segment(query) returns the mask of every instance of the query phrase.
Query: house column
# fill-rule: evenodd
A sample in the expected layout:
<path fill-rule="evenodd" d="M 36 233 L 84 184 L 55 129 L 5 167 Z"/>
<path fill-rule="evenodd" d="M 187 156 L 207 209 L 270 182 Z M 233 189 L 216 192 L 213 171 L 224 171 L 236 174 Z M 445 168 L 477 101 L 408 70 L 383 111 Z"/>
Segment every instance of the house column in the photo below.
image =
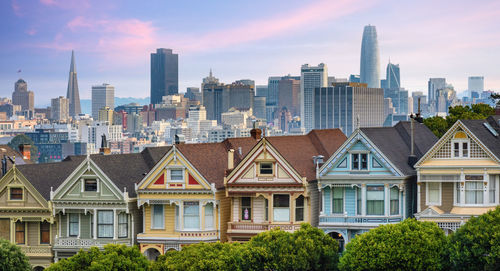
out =
<path fill-rule="evenodd" d="M 491 184 L 492 180 L 493 181 L 491 177 L 490 179 L 488 175 L 486 170 L 485 168 L 483 175 L 483 184 L 486 183 L 487 183 L 483 190 L 483 200 L 484 198 L 483 204 L 489 204 L 489 191 Z"/>
<path fill-rule="evenodd" d="M 183 201 L 179 201 L 179 229 L 182 230 L 184 229 L 183 220 L 184 211 L 183 210 Z"/>
<path fill-rule="evenodd" d="M 366 216 L 366 184 L 362 183 L 364 184 L 361 184 L 361 214 L 362 216 Z"/>
<path fill-rule="evenodd" d="M 389 216 L 390 214 L 390 190 L 389 183 L 386 183 L 384 186 L 384 214 L 385 216 Z"/>
<path fill-rule="evenodd" d="M 117 238 L 117 213 L 116 209 L 113 209 L 113 240 L 116 240 Z"/>
<path fill-rule="evenodd" d="M 465 174 L 463 172 L 463 168 L 461 169 L 460 180 L 460 203 L 461 205 L 465 204 Z"/>
<path fill-rule="evenodd" d="M 97 237 L 97 209 L 93 209 L 93 239 L 96 239 Z"/>
<path fill-rule="evenodd" d="M 421 184 L 420 180 L 421 180 L 420 176 L 420 172 L 417 168 L 417 205 L 416 207 L 417 213 L 421 212 Z M 407 195 L 410 196 L 412 195 Z M 413 208 L 412 211 L 414 210 Z"/>

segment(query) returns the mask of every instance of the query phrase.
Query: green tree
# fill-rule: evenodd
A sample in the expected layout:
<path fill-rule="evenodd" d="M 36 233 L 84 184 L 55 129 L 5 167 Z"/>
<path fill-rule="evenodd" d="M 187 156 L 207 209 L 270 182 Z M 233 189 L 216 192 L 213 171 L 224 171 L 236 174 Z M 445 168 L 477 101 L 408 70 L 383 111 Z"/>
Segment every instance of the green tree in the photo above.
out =
<path fill-rule="evenodd" d="M 272 261 L 268 263 L 272 270 L 336 270 L 338 261 L 338 243 L 333 239 L 318 228 L 313 227 L 307 223 L 303 223 L 300 229 L 292 233 L 287 232 L 277 229 L 261 233 L 250 240 L 248 244 L 251 247 L 258 247 L 266 249 L 271 256 Z"/>
<path fill-rule="evenodd" d="M 60 261 L 51 265 L 47 270 L 50 271 L 77 270 L 87 271 L 108 270 L 120 271 L 133 270 L 146 270 L 149 266 L 149 261 L 141 254 L 139 249 L 135 246 L 133 247 L 129 247 L 125 245 L 119 245 L 107 244 L 102 251 L 98 247 L 93 247 L 86 251 L 80 250 L 80 252 L 71 257 Z"/>
<path fill-rule="evenodd" d="M 400 223 L 384 225 L 378 227 L 356 237 L 347 245 L 339 264 L 340 270 L 442 270 L 446 268 L 446 249 L 447 239 L 443 232 L 435 223 L 429 222 L 421 222 L 414 219 L 408 219 Z"/>
<path fill-rule="evenodd" d="M 435 117 L 431 117 L 424 119 L 424 124 L 438 137 L 440 137 L 444 135 L 448 129 L 448 125 L 447 121 L 443 118 L 439 116 L 433 116 Z"/>
<path fill-rule="evenodd" d="M 452 270 L 500 270 L 500 207 L 495 208 L 497 209 L 488 212 L 478 217 L 473 217 L 456 231 L 450 238 L 449 254 Z"/>
<path fill-rule="evenodd" d="M 31 161 L 35 162 L 37 161 L 38 153 L 38 148 L 35 146 L 33 141 L 29 137 L 24 134 L 22 134 L 15 136 L 8 144 L 8 146 L 17 151 L 19 151 L 19 145 L 24 144 L 32 145 L 31 146 L 30 153 Z"/>
<path fill-rule="evenodd" d="M 492 99 L 496 105 L 500 106 L 500 93 L 493 93 L 490 95 L 490 99 Z"/>
<path fill-rule="evenodd" d="M 28 259 L 18 246 L 15 245 L 4 239 L 0 239 L 0 270 L 19 271 L 32 270 Z"/>
<path fill-rule="evenodd" d="M 249 248 L 246 244 L 234 243 L 223 243 L 218 242 L 214 243 L 205 243 L 193 244 L 185 247 L 180 251 L 169 251 L 164 255 L 160 256 L 151 266 L 151 271 L 184 270 L 225 270 L 229 271 L 244 270 L 258 270 L 269 269 L 266 263 L 271 261 L 267 251 L 262 248 Z"/>

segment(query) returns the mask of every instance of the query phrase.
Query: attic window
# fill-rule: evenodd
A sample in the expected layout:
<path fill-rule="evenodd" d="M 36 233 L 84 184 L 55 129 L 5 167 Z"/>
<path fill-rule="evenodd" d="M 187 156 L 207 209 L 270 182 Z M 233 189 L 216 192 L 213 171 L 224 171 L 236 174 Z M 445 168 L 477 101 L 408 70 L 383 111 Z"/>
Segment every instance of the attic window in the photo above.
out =
<path fill-rule="evenodd" d="M 170 172 L 170 181 L 173 182 L 182 182 L 184 181 L 183 170 L 181 169 L 171 169 Z"/>
<path fill-rule="evenodd" d="M 267 162 L 263 163 L 259 163 L 260 167 L 260 175 L 272 175 L 273 173 L 273 164 L 269 162 L 270 163 Z"/>
<path fill-rule="evenodd" d="M 89 192 L 96 192 L 97 190 L 97 180 L 95 179 L 87 179 L 86 181 L 85 179 L 84 190 L 84 191 Z"/>
<path fill-rule="evenodd" d="M 10 199 L 13 200 L 23 200 L 23 189 L 21 188 L 10 188 Z"/>

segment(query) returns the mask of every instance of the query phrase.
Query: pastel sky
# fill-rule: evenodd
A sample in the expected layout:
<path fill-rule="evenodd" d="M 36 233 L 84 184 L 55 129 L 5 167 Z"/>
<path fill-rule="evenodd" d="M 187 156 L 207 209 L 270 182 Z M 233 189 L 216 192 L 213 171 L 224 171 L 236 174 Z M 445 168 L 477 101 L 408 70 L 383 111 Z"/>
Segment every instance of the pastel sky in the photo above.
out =
<path fill-rule="evenodd" d="M 444 77 L 459 91 L 467 89 L 467 76 L 484 75 L 486 89 L 500 90 L 500 1 L 456 1 L 345 0 L 303 1 L 293 0 L 211 1 L 201 0 L 179 1 L 153 0 L 144 1 L 88 0 L 0 0 L 0 97 L 10 97 L 16 80 L 21 77 L 27 81 L 29 89 L 35 91 L 36 105 L 48 105 L 51 98 L 66 94 L 71 49 L 75 50 L 81 99 L 90 98 L 90 86 L 104 82 L 115 85 L 117 97 L 149 97 L 150 82 L 149 69 L 150 53 L 159 47 L 170 48 L 179 54 L 179 81 L 182 93 L 188 86 L 199 86 L 211 67 L 215 76 L 228 83 L 245 78 L 255 79 L 258 84 L 266 84 L 269 76 L 299 74 L 301 64 L 308 63 L 314 65 L 323 62 L 327 64 L 330 76 L 345 78 L 352 74 L 359 74 L 359 60 L 363 25 L 371 24 L 377 26 L 381 61 L 381 76 L 385 78 L 385 67 L 388 61 L 400 64 L 402 86 L 412 91 L 427 91 L 428 77 Z"/>

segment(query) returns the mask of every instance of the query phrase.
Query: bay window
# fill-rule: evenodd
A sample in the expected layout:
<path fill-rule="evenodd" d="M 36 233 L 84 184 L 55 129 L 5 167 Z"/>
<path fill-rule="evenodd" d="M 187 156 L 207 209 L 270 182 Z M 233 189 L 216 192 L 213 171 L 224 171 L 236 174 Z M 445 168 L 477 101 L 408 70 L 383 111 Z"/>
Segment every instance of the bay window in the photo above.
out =
<path fill-rule="evenodd" d="M 97 224 L 98 238 L 112 238 L 113 236 L 113 211 L 109 210 L 110 211 L 106 210 L 107 211 L 98 211 Z"/>
<path fill-rule="evenodd" d="M 207 203 L 205 206 L 205 229 L 213 229 L 214 227 L 214 207 L 213 203 Z"/>
<path fill-rule="evenodd" d="M 496 201 L 496 180 L 494 178 L 490 177 L 489 188 L 489 203 L 495 203 Z"/>
<path fill-rule="evenodd" d="M 15 224 L 15 240 L 16 244 L 25 244 L 25 223 L 20 221 L 17 221 Z"/>
<path fill-rule="evenodd" d="M 241 220 L 243 220 L 247 221 L 252 219 L 252 215 L 251 198 L 249 197 L 242 197 L 241 200 Z"/>
<path fill-rule="evenodd" d="M 199 229 L 200 227 L 200 219 L 199 206 L 199 202 L 197 201 L 193 201 L 191 202 L 184 202 L 184 206 L 183 204 L 184 210 L 183 217 L 184 229 Z"/>
<path fill-rule="evenodd" d="M 280 222 L 286 222 L 290 221 L 290 195 L 280 194 L 278 195 L 273 195 L 273 221 Z"/>
<path fill-rule="evenodd" d="M 435 182 L 430 182 L 426 184 L 427 190 L 427 205 L 441 205 L 441 183 Z"/>
<path fill-rule="evenodd" d="M 366 214 L 369 215 L 384 215 L 384 186 L 367 186 L 366 197 L 366 207 L 367 205 Z"/>
<path fill-rule="evenodd" d="M 344 188 L 340 187 L 335 187 L 333 188 L 332 199 L 332 213 L 342 214 L 344 211 Z"/>
<path fill-rule="evenodd" d="M 361 189 L 360 187 L 356 187 L 356 213 L 357 215 L 361 215 L 362 213 L 362 198 Z"/>
<path fill-rule="evenodd" d="M 50 242 L 50 225 L 49 223 L 45 221 L 40 223 L 40 244 L 49 244 Z"/>
<path fill-rule="evenodd" d="M 482 180 L 478 182 L 465 182 L 465 204 L 483 204 L 483 189 L 484 189 Z"/>
<path fill-rule="evenodd" d="M 129 237 L 128 236 L 128 223 L 127 214 L 125 213 L 120 213 L 118 216 L 118 237 L 123 238 Z"/>
<path fill-rule="evenodd" d="M 74 237 L 78 236 L 79 232 L 79 214 L 69 214 L 69 235 L 70 237 Z"/>
<path fill-rule="evenodd" d="M 301 194 L 295 201 L 295 221 L 304 221 L 304 198 Z"/>
<path fill-rule="evenodd" d="M 152 215 L 152 228 L 155 229 L 163 229 L 164 227 L 164 210 L 163 205 L 152 205 L 153 212 Z"/>
<path fill-rule="evenodd" d="M 392 187 L 390 190 L 390 215 L 398 215 L 399 213 L 399 189 L 396 187 Z"/>

